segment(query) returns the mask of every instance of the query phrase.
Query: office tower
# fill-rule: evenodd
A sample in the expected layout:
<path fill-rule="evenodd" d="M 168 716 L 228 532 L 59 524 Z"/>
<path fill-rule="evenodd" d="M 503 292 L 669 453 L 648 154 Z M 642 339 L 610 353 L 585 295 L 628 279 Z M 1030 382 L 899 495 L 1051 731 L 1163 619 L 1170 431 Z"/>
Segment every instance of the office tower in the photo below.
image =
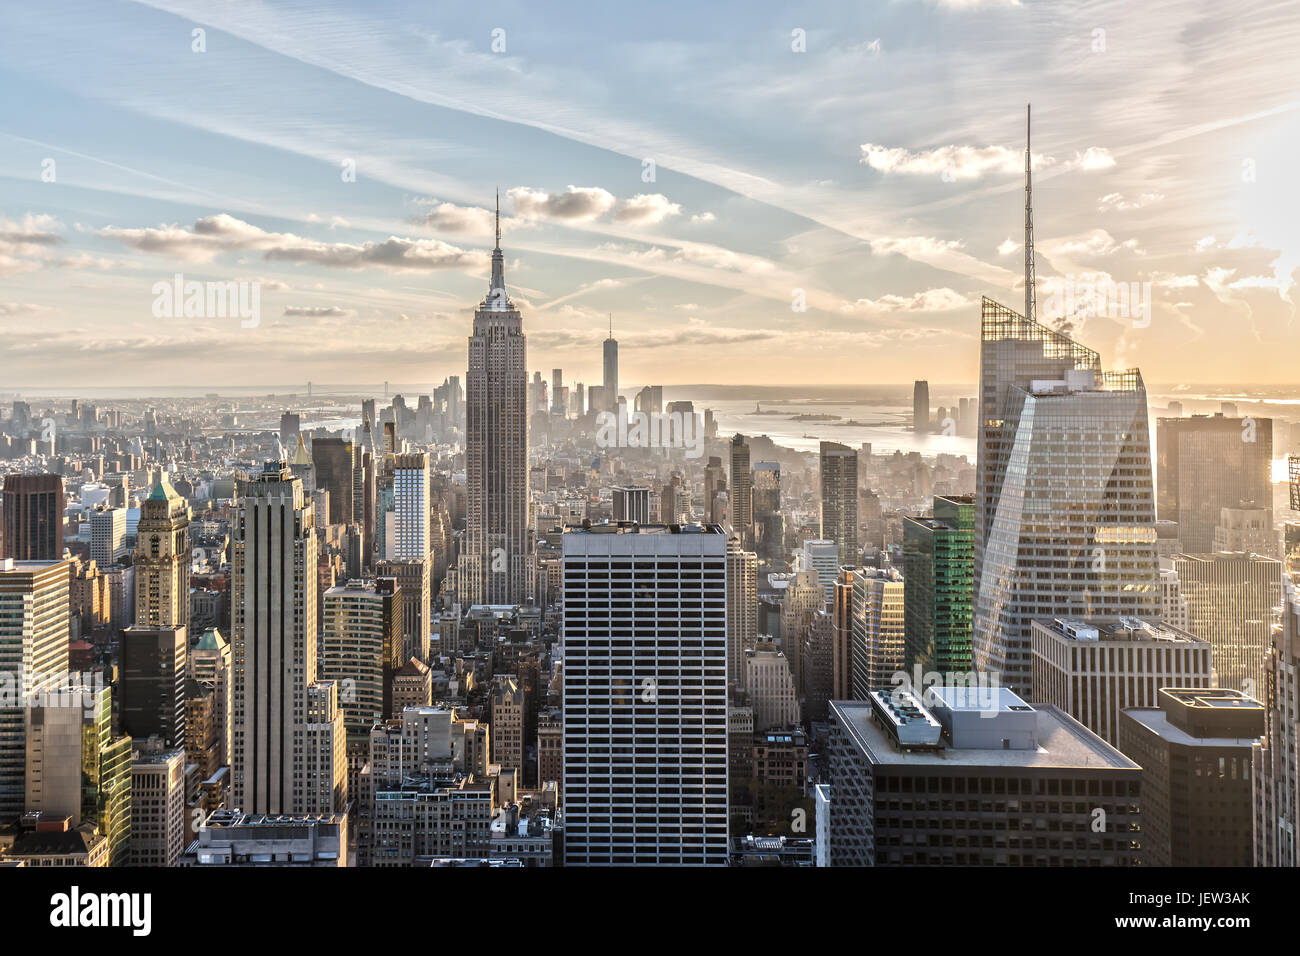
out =
<path fill-rule="evenodd" d="M 354 497 L 356 457 L 353 443 L 337 437 L 318 437 L 313 439 L 311 453 L 314 467 L 316 488 L 328 492 L 329 514 L 317 516 L 323 525 L 348 525 L 354 523 Z"/>
<path fill-rule="evenodd" d="M 133 565 L 135 569 L 135 625 L 153 628 L 178 628 L 185 633 L 189 623 L 189 577 L 192 558 L 189 534 L 190 510 L 186 501 L 175 492 L 165 476 L 161 476 L 147 499 L 141 503 Z"/>
<path fill-rule="evenodd" d="M 1220 516 L 1213 533 L 1212 551 L 1217 552 L 1249 552 L 1273 557 L 1277 557 L 1277 535 L 1273 528 L 1271 510 L 1262 508 L 1225 508 L 1221 509 Z"/>
<path fill-rule="evenodd" d="M 137 867 L 174 867 L 183 852 L 186 831 L 185 802 L 185 753 L 183 749 L 157 746 L 156 742 L 137 741 L 130 769 L 131 775 L 132 809 L 130 847 L 131 865 Z"/>
<path fill-rule="evenodd" d="M 348 779 L 347 744 L 339 681 L 319 680 L 306 687 L 305 723 L 302 728 L 302 756 L 296 766 L 301 776 L 300 812 L 324 814 L 345 809 L 347 805 Z"/>
<path fill-rule="evenodd" d="M 432 671 L 428 664 L 416 658 L 410 658 L 398 671 L 392 680 L 392 708 L 385 718 L 390 719 L 399 717 L 407 707 L 430 707 L 432 703 Z"/>
<path fill-rule="evenodd" d="M 562 369 L 557 368 L 552 370 L 551 397 L 551 413 L 563 416 L 567 413 L 567 398 L 563 383 L 563 373 Z"/>
<path fill-rule="evenodd" d="M 801 722 L 801 711 L 795 677 L 785 654 L 769 642 L 763 641 L 745 651 L 745 686 L 752 711 L 753 732 L 761 732 L 771 728 L 797 727 Z"/>
<path fill-rule="evenodd" d="M 1237 689 L 1258 700 L 1266 685 L 1266 656 L 1269 650 L 1274 608 L 1282 604 L 1281 563 L 1276 559 L 1255 554 L 1224 553 L 1176 555 L 1172 560 L 1187 608 L 1187 630 L 1212 646 L 1216 687 Z"/>
<path fill-rule="evenodd" d="M 562 538 L 564 572 L 563 701 L 565 834 L 565 865 L 726 864 L 728 843 L 726 538 L 717 526 L 624 528 L 604 526 L 589 530 L 567 529 Z M 653 642 L 654 654 L 633 652 L 631 641 Z M 632 594 L 630 615 L 617 605 Z M 617 681 L 608 676 L 614 667 L 621 672 Z"/>
<path fill-rule="evenodd" d="M 1254 856 L 1252 773 L 1252 751 L 1256 740 L 1265 734 L 1265 706 L 1235 689 L 1163 688 L 1156 707 L 1125 709 L 1120 717 L 1119 748 L 1142 767 L 1143 862 L 1151 866 L 1251 866 Z"/>
<path fill-rule="evenodd" d="M 40 696 L 27 712 L 25 811 L 69 818 L 72 828 L 87 823 L 96 827 L 109 843 L 109 866 L 122 866 L 128 862 L 131 809 L 130 769 L 131 741 L 129 737 L 112 738 L 111 691 L 110 687 L 71 686 Z"/>
<path fill-rule="evenodd" d="M 233 750 L 231 741 L 233 701 L 232 656 L 229 644 L 215 628 L 208 628 L 188 654 L 188 676 L 198 682 L 213 689 L 213 705 L 214 717 L 221 743 L 218 759 L 219 765 L 229 765 Z"/>
<path fill-rule="evenodd" d="M 827 603 L 833 600 L 834 586 L 840 565 L 840 549 L 838 543 L 833 540 L 809 540 L 804 541 L 800 551 L 798 569 L 802 571 L 816 571 L 818 585 L 822 588 L 823 599 Z"/>
<path fill-rule="evenodd" d="M 757 462 L 750 473 L 754 550 L 764 563 L 781 568 L 788 567 L 785 549 L 785 525 L 781 507 L 781 475 L 779 462 Z"/>
<path fill-rule="evenodd" d="M 284 411 L 281 416 L 279 430 L 279 438 L 281 454 L 286 457 L 290 456 L 300 440 L 301 434 L 301 420 L 299 414 Z"/>
<path fill-rule="evenodd" d="M 779 621 L 781 646 L 785 650 L 794 678 L 796 688 L 802 688 L 802 639 L 805 628 L 816 612 L 825 609 L 826 593 L 816 569 L 796 571 L 788 577 L 782 595 Z"/>
<path fill-rule="evenodd" d="M 618 406 L 619 377 L 618 360 L 618 343 L 613 336 L 611 315 L 610 333 L 603 345 L 603 399 L 605 403 L 605 411 L 617 412 Z"/>
<path fill-rule="evenodd" d="M 744 550 L 738 538 L 732 537 L 727 540 L 726 552 L 727 624 L 727 684 L 743 688 L 746 675 L 744 660 L 746 649 L 752 646 L 757 639 L 757 559 L 755 553 Z"/>
<path fill-rule="evenodd" d="M 16 700 L 0 701 L 0 826 L 17 819 L 24 812 L 26 719 L 25 707 L 48 689 L 49 682 L 65 680 L 68 670 L 70 564 L 62 561 L 32 562 L 0 558 L 0 681 L 21 697 Z"/>
<path fill-rule="evenodd" d="M 197 768 L 199 779 L 205 781 L 210 780 L 223 765 L 220 758 L 223 747 L 223 734 L 217 719 L 216 689 L 187 677 L 184 689 L 185 726 L 183 744 L 187 766 L 192 765 Z"/>
<path fill-rule="evenodd" d="M 393 509 L 394 532 L 393 553 L 388 560 L 403 561 L 418 561 L 427 557 L 432 549 L 429 537 L 429 517 L 431 505 L 430 480 L 427 453 L 397 454 L 393 460 Z"/>
<path fill-rule="evenodd" d="M 903 576 L 895 570 L 866 567 L 854 573 L 852 675 L 854 700 L 866 701 L 871 691 L 892 689 L 896 683 L 894 676 L 905 669 L 905 588 Z"/>
<path fill-rule="evenodd" d="M 401 591 L 402 624 L 403 640 L 401 658 L 407 659 L 420 653 L 432 631 L 431 620 L 431 560 L 426 558 L 419 560 L 395 561 L 379 561 L 376 566 L 376 574 L 380 577 L 390 577 L 395 579 Z"/>
<path fill-rule="evenodd" d="M 1006 688 L 931 687 L 922 701 L 910 691 L 874 692 L 868 701 L 833 701 L 830 706 L 830 732 L 826 752 L 830 795 L 829 860 L 831 866 L 1134 866 L 1144 862 L 1141 847 L 1141 767 L 1056 708 L 1039 704 L 1029 705 Z M 1096 820 L 1105 819 L 1105 829 L 1097 830 Z"/>
<path fill-rule="evenodd" d="M 19 561 L 52 561 L 61 559 L 63 551 L 63 521 L 64 499 L 62 478 L 58 475 L 24 475 L 10 474 L 5 477 L 3 489 L 3 516 L 4 522 L 1 555 Z"/>
<path fill-rule="evenodd" d="M 113 736 L 112 719 L 111 686 L 81 688 L 83 707 L 77 710 L 83 729 L 81 753 L 82 821 L 94 823 L 109 842 L 109 866 L 126 866 L 130 861 L 130 843 L 132 812 L 131 767 L 133 756 L 133 741 L 128 735 Z"/>
<path fill-rule="evenodd" d="M 1145 387 L 1137 370 L 1102 374 L 1099 355 L 1066 337 L 985 298 L 982 308 L 980 442 L 978 446 L 973 657 L 977 670 L 997 672 L 1002 683 L 1027 693 L 1030 679 L 1029 623 L 1034 617 L 1082 616 L 1155 618 L 1158 613 L 1157 564 Z"/>
<path fill-rule="evenodd" d="M 827 703 L 833 696 L 834 640 L 834 617 L 828 610 L 818 610 L 805 627 L 802 639 L 801 657 L 804 662 L 802 670 L 803 681 L 802 692 L 805 702 L 805 714 L 808 721 L 820 722 L 825 720 Z"/>
<path fill-rule="evenodd" d="M 821 537 L 835 542 L 839 548 L 839 565 L 858 565 L 860 557 L 858 546 L 858 504 L 857 451 L 841 444 L 823 441 L 820 446 Z"/>
<path fill-rule="evenodd" d="M 1240 418 L 1219 415 L 1157 419 L 1156 467 L 1158 486 L 1158 517 L 1178 522 L 1182 549 L 1187 553 L 1208 553 L 1214 549 L 1214 532 L 1223 508 L 1257 508 L 1267 512 L 1266 526 L 1272 528 L 1271 464 L 1273 449 L 1273 422 L 1267 418 Z"/>
<path fill-rule="evenodd" d="M 973 546 L 975 503 L 973 496 L 935 496 L 931 516 L 903 516 L 903 564 L 905 604 L 905 669 L 945 674 L 970 672 L 972 668 L 972 611 L 974 580 L 974 559 Z"/>
<path fill-rule="evenodd" d="M 913 431 L 917 434 L 926 434 L 930 432 L 930 408 L 928 382 L 923 380 L 918 380 L 914 382 L 913 405 Z"/>
<path fill-rule="evenodd" d="M 1162 558 L 1176 554 L 1184 551 L 1179 538 L 1179 531 L 1178 522 L 1169 520 L 1157 518 L 1154 524 L 1157 538 L 1157 555 Z"/>
<path fill-rule="evenodd" d="M 852 668 L 853 628 L 854 617 L 853 608 L 854 581 L 857 569 L 850 567 L 840 567 L 836 576 L 831 610 L 833 622 L 833 651 L 831 699 L 844 700 L 851 699 L 853 695 Z"/>
<path fill-rule="evenodd" d="M 488 293 L 475 313 L 473 333 L 469 340 L 469 366 L 467 376 L 466 518 L 465 546 L 457 567 L 458 598 L 467 604 L 527 604 L 528 512 L 529 508 L 526 343 L 520 314 L 509 299 L 505 287 L 498 212 L 497 243 L 492 256 L 492 274 Z"/>
<path fill-rule="evenodd" d="M 271 860 L 278 867 L 345 867 L 349 865 L 348 816 L 344 813 L 269 817 L 236 809 L 219 809 L 211 812 L 199 827 L 196 839 L 176 863 L 182 867 L 266 867 Z"/>
<path fill-rule="evenodd" d="M 1211 646 L 1193 635 L 1168 624 L 1127 618 L 1118 620 L 1078 619 L 1034 620 L 1032 627 L 1033 673 L 1033 699 L 1057 707 L 1114 746 L 1118 746 L 1120 714 L 1124 709 L 1159 707 L 1159 692 L 1166 687 L 1209 688 L 1212 684 Z"/>
<path fill-rule="evenodd" d="M 275 813 L 307 812 L 316 808 L 315 794 L 303 768 L 318 758 L 307 751 L 309 691 L 317 680 L 317 545 L 314 509 L 305 499 L 300 482 L 278 463 L 270 462 L 239 499 L 232 543 L 232 633 L 233 707 L 232 803 L 248 812 Z M 342 714 L 333 723 L 342 749 Z"/>
<path fill-rule="evenodd" d="M 524 727 L 525 695 L 514 677 L 499 675 L 493 682 L 490 699 L 491 705 L 490 719 L 493 762 L 499 764 L 502 770 L 522 773 L 524 764 Z"/>
<path fill-rule="evenodd" d="M 381 577 L 372 582 L 354 581 L 328 589 L 324 595 L 318 676 L 321 681 L 336 681 L 345 691 L 341 704 L 349 746 L 368 745 L 371 726 L 388 718 L 392 710 L 392 682 L 399 669 L 406 663 L 402 593 L 394 577 Z"/>
<path fill-rule="evenodd" d="M 360 569 L 368 570 L 372 567 L 375 542 L 376 471 L 375 448 L 372 434 L 366 422 L 361 442 L 357 450 L 353 478 L 353 533 L 358 535 L 360 550 Z"/>
<path fill-rule="evenodd" d="M 718 494 L 726 490 L 726 474 L 723 468 L 721 457 L 711 455 L 704 471 L 704 514 L 706 523 L 722 523 L 722 519 L 717 514 L 716 507 Z"/>
<path fill-rule="evenodd" d="M 185 721 L 184 688 L 187 672 L 188 642 L 185 627 L 152 628 L 135 625 L 122 630 L 120 649 L 120 717 L 123 732 L 137 739 L 158 738 L 171 747 L 183 746 Z"/>
<path fill-rule="evenodd" d="M 730 503 L 732 527 L 741 538 L 746 547 L 752 547 L 753 529 L 752 490 L 750 468 L 750 449 L 745 436 L 737 434 L 731 439 L 730 452 L 730 481 L 728 493 Z"/>
<path fill-rule="evenodd" d="M 128 552 L 125 545 L 126 527 L 126 509 L 121 507 L 95 509 L 90 515 L 91 557 L 100 568 L 107 568 L 115 564 Z"/>
<path fill-rule="evenodd" d="M 1300 730 L 1300 598 L 1292 577 L 1283 578 L 1283 601 L 1279 623 L 1275 626 L 1268 662 L 1269 680 L 1264 698 L 1268 709 L 1265 740 L 1255 748 L 1252 763 L 1255 798 L 1255 866 L 1300 866 L 1300 845 L 1295 837 L 1300 820 Z"/>
<path fill-rule="evenodd" d="M 613 487 L 612 492 L 612 516 L 614 521 L 629 521 L 645 524 L 650 523 L 650 488 L 641 486 L 632 486 L 628 487 Z"/>
<path fill-rule="evenodd" d="M 1186 600 L 1182 593 L 1181 582 L 1178 573 L 1172 566 L 1172 558 L 1162 558 L 1159 576 L 1159 583 L 1161 603 L 1161 620 L 1165 623 L 1183 630 L 1188 629 L 1188 609 Z"/>

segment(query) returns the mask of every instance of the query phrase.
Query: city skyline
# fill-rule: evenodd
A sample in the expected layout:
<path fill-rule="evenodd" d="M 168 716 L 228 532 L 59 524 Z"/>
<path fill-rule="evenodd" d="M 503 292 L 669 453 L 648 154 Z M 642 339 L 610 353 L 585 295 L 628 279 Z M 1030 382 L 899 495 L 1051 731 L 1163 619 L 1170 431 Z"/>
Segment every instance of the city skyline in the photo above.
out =
<path fill-rule="evenodd" d="M 1022 225 L 1011 198 L 1022 186 L 1025 100 L 1033 98 L 1039 318 L 1056 324 L 1048 283 L 1067 277 L 1152 285 L 1146 318 L 1076 317 L 1073 328 L 1118 367 L 1141 367 L 1150 383 L 1286 382 L 1287 373 L 1268 359 L 1294 335 L 1293 290 L 1300 243 L 1285 215 L 1297 188 L 1283 169 L 1296 120 L 1295 78 L 1271 66 L 1300 31 L 1300 17 L 1242 15 L 1227 32 L 1200 5 L 1062 7 L 1008 3 L 918 3 L 806 16 L 750 7 L 742 23 L 720 11 L 679 10 L 665 23 L 646 12 L 596 13 L 561 30 L 522 8 L 440 19 L 400 6 L 302 10 L 160 2 L 48 15 L 19 11 L 0 48 L 18 102 L 0 168 L 9 196 L 0 211 L 0 316 L 6 324 L 44 332 L 9 345 L 13 387 L 119 387 L 132 380 L 166 381 L 189 356 L 205 357 L 193 380 L 243 387 L 298 381 L 431 381 L 463 370 L 464 335 L 489 257 L 492 191 L 500 186 L 514 297 L 529 316 L 534 364 L 596 384 L 611 312 L 626 383 L 968 382 L 977 377 L 979 297 L 1021 300 Z M 257 321 L 156 309 L 156 284 L 185 281 L 259 283 Z M 1187 69 L 1214 35 L 1215 75 Z M 74 68 L 46 53 L 79 49 Z M 667 108 L 695 88 L 688 111 Z"/>

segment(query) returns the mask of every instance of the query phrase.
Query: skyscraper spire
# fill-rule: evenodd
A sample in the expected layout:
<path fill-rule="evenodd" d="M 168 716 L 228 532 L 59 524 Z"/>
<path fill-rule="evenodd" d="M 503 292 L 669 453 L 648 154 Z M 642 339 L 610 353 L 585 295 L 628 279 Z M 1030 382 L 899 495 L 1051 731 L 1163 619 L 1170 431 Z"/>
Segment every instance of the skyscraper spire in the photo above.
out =
<path fill-rule="evenodd" d="M 1032 188 L 1030 132 L 1030 104 L 1027 104 L 1026 118 L 1025 187 L 1026 196 L 1025 215 L 1025 318 L 1030 321 L 1036 321 L 1036 286 L 1033 235 L 1032 202 Z"/>
<path fill-rule="evenodd" d="M 501 236 L 499 202 L 499 188 L 496 195 L 495 232 L 496 242 L 492 257 L 492 270 L 489 291 L 485 301 L 488 309 L 505 310 L 510 307 L 505 289 L 503 255 L 501 248 Z"/>

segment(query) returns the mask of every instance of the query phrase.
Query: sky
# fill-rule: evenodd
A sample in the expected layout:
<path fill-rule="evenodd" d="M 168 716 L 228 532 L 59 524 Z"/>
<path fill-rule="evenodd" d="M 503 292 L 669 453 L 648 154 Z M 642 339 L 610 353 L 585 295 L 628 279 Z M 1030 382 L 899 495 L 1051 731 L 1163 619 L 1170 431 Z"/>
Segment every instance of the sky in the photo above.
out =
<path fill-rule="evenodd" d="M 1023 307 L 1025 104 L 1033 102 L 1034 218 L 1040 320 L 1069 329 L 1110 367 L 1140 367 L 1148 383 L 1296 382 L 1300 209 L 1300 8 L 1294 2 L 909 0 L 830 3 L 299 3 L 187 0 L 39 2 L 0 13 L 0 387 L 437 382 L 464 371 L 473 308 L 487 290 L 495 191 L 499 190 L 508 288 L 525 321 L 531 369 L 595 383 L 610 322 L 620 343 L 622 384 L 976 382 L 981 295 Z M 158 312 L 158 289 L 182 281 L 242 282 L 259 293 L 257 318 Z M 1091 315 L 1054 290 L 1150 289 L 1146 315 Z"/>

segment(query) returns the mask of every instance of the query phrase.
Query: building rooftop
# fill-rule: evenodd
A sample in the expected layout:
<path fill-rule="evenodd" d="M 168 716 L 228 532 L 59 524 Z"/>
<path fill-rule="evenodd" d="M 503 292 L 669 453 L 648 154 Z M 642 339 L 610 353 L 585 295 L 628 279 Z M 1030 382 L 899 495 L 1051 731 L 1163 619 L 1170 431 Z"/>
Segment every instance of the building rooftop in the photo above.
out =
<path fill-rule="evenodd" d="M 1122 712 L 1167 742 L 1184 746 L 1213 748 L 1222 747 L 1247 747 L 1252 745 L 1259 737 L 1226 737 L 1220 736 L 1206 737 L 1194 735 L 1176 724 L 1165 710 L 1156 708 L 1131 708 Z"/>
<path fill-rule="evenodd" d="M 832 701 L 830 705 L 857 744 L 874 764 L 886 766 L 910 766 L 995 767 L 1009 769 L 1105 769 L 1140 770 L 1137 765 L 1056 707 L 1041 704 L 1029 705 L 1036 718 L 1036 747 L 1021 749 L 979 748 L 956 748 L 945 745 L 935 749 L 900 751 L 894 747 L 889 734 L 873 720 L 871 703 L 862 701 Z"/>
<path fill-rule="evenodd" d="M 1049 620 L 1036 620 L 1032 622 L 1060 639 L 1082 642 L 1158 642 L 1188 644 L 1206 644 L 1188 631 L 1160 622 L 1148 621 L 1133 617 L 1122 617 L 1115 619 L 1091 618 L 1057 618 Z"/>

